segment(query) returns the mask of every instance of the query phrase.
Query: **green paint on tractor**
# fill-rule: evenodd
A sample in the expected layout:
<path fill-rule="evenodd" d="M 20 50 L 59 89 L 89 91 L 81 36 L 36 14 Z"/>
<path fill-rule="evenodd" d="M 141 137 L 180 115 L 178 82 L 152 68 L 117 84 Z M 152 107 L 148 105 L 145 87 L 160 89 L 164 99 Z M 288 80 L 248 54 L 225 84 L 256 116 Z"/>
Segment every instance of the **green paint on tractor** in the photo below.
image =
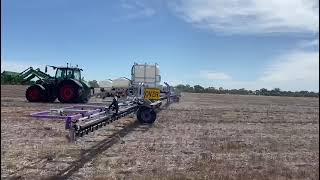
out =
<path fill-rule="evenodd" d="M 33 77 L 38 77 L 39 79 L 32 85 L 27 89 L 26 93 L 26 97 L 29 102 L 53 102 L 57 99 L 62 103 L 86 103 L 90 97 L 91 89 L 88 83 L 81 77 L 81 73 L 82 69 L 75 67 L 68 67 L 46 66 L 45 72 L 40 71 L 40 69 L 33 70 L 33 67 L 19 75 L 26 79 Z M 52 67 L 55 71 L 55 76 L 53 77 L 46 73 L 47 71 L 47 67 Z"/>

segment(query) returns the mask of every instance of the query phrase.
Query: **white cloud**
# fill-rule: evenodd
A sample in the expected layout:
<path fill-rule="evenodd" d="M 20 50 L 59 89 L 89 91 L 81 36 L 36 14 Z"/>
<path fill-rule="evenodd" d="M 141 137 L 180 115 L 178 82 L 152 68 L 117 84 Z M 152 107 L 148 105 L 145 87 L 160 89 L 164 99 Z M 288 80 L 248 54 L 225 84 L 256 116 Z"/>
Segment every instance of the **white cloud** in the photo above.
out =
<path fill-rule="evenodd" d="M 222 72 L 206 71 L 201 71 L 200 73 L 202 77 L 204 77 L 209 80 L 230 80 L 231 78 L 232 77 L 227 74 Z"/>
<path fill-rule="evenodd" d="M 307 41 L 306 40 L 301 42 L 299 45 L 303 48 L 308 47 L 319 47 L 319 39 L 316 39 Z"/>
<path fill-rule="evenodd" d="M 150 17 L 154 15 L 155 15 L 156 12 L 155 9 L 149 6 L 144 2 L 136 0 L 134 1 L 122 0 L 120 6 L 127 11 L 126 13 L 125 19 L 133 19 L 146 17 Z M 122 19 L 121 17 L 120 19 Z"/>
<path fill-rule="evenodd" d="M 257 34 L 263 33 L 286 32 L 318 32 L 319 24 L 319 4 L 318 0 L 226 0 L 179 0 L 170 4 L 179 15 L 187 22 L 191 23 L 200 27 L 204 27 L 227 33 L 235 33 L 248 34 L 252 33 Z"/>
<path fill-rule="evenodd" d="M 269 66 L 265 70 L 262 77 L 258 78 L 262 83 L 273 87 L 271 88 L 280 87 L 284 87 L 287 89 L 318 89 L 319 83 L 319 52 L 296 51 L 296 52 L 289 53 L 278 58 Z"/>
<path fill-rule="evenodd" d="M 277 88 L 294 91 L 301 90 L 309 90 L 319 92 L 319 52 L 306 51 L 296 50 L 298 51 L 289 52 L 281 56 L 276 58 L 266 67 L 264 69 L 262 73 L 252 81 L 240 81 L 233 78 L 222 72 L 218 73 L 205 73 L 201 70 L 201 75 L 202 79 L 209 80 L 221 80 L 219 81 L 211 82 L 207 84 L 208 86 L 223 87 L 230 89 L 235 88 L 244 88 L 254 90 L 264 88 L 270 89 Z"/>

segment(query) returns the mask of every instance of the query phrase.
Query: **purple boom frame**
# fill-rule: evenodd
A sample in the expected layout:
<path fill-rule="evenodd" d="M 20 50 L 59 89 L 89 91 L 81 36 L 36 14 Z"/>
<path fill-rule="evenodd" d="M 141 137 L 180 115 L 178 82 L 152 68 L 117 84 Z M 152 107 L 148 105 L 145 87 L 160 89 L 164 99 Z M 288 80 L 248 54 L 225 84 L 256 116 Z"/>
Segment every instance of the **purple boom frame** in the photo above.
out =
<path fill-rule="evenodd" d="M 102 106 L 90 105 L 76 105 L 72 106 L 59 109 L 53 109 L 49 111 L 44 111 L 32 113 L 30 114 L 32 117 L 44 119 L 58 119 L 65 120 L 65 128 L 68 129 L 70 128 L 70 123 L 71 125 L 72 120 L 77 120 L 81 118 L 86 116 L 90 116 L 107 110 L 106 107 Z"/>

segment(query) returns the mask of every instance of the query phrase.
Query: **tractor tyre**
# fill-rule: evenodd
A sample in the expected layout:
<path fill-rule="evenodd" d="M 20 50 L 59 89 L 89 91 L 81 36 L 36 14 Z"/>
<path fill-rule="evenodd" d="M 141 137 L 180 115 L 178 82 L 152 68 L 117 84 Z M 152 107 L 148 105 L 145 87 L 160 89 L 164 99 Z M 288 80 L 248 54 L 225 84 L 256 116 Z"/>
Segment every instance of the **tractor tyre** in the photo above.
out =
<path fill-rule="evenodd" d="M 69 81 L 65 82 L 61 82 L 63 83 L 58 87 L 58 100 L 62 103 L 75 103 L 79 100 L 80 90 L 81 90 L 79 86 L 76 84 Z"/>
<path fill-rule="evenodd" d="M 25 95 L 27 100 L 30 102 L 43 102 L 45 99 L 45 88 L 44 90 L 43 86 L 35 84 L 36 85 L 33 85 L 27 88 L 26 93 Z"/>
<path fill-rule="evenodd" d="M 150 124 L 154 123 L 154 120 L 155 122 L 157 116 L 155 111 L 153 110 L 155 109 L 145 107 L 141 107 L 138 111 L 137 114 L 137 118 L 139 122 L 143 124 L 145 123 Z"/>

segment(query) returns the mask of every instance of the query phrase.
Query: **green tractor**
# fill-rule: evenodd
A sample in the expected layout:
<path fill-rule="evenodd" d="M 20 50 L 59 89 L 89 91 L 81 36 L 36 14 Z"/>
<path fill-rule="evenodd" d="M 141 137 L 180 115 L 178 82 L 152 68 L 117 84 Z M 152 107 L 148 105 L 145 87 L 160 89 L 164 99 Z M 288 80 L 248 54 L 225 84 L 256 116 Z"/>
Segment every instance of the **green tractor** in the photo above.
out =
<path fill-rule="evenodd" d="M 66 67 L 46 66 L 45 69 L 45 73 L 41 72 L 41 74 L 46 74 L 46 76 L 39 76 L 39 70 L 37 70 L 37 73 L 30 71 L 32 75 L 31 76 L 35 75 L 40 79 L 36 83 L 27 88 L 26 93 L 26 99 L 30 102 L 53 102 L 57 99 L 62 103 L 85 103 L 89 100 L 92 88 L 81 78 L 81 73 L 82 69 L 75 67 L 68 67 L 68 63 Z M 51 67 L 55 70 L 55 77 L 51 77 L 51 76 L 47 74 L 47 67 Z"/>

